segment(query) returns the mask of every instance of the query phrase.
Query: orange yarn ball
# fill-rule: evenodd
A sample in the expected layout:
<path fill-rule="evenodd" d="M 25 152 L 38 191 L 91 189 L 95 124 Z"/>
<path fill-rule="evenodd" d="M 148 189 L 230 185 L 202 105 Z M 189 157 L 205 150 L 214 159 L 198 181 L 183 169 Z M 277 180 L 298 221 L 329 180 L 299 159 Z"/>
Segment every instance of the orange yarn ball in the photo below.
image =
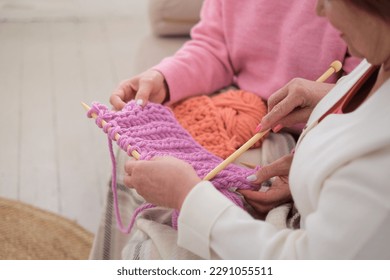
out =
<path fill-rule="evenodd" d="M 261 120 L 263 116 L 267 113 L 267 107 L 260 97 L 252 93 L 241 90 L 230 90 L 211 97 L 205 95 L 190 98 L 173 105 L 173 111 L 180 124 L 191 134 L 194 139 L 209 151 L 222 158 L 227 157 L 251 138 L 254 134 L 254 130 Z M 252 147 L 258 147 L 262 144 L 260 141 Z"/>

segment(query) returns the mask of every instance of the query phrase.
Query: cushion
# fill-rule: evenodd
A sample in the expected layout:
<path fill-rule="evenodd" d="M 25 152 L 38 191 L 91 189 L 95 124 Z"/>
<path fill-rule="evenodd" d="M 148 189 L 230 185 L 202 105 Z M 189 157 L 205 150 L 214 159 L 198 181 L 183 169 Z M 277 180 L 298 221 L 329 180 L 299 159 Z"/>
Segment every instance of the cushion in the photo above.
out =
<path fill-rule="evenodd" d="M 204 0 L 149 0 L 149 12 L 151 27 L 154 34 L 160 36 L 184 36 L 189 34 L 190 30 L 199 20 L 200 11 L 203 1 Z"/>

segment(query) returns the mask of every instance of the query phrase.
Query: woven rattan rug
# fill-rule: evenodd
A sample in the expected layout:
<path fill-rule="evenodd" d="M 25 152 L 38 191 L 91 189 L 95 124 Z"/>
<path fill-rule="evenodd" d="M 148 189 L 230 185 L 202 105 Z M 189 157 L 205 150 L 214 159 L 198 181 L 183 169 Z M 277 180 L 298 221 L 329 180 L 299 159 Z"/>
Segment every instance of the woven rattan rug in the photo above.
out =
<path fill-rule="evenodd" d="M 67 219 L 57 215 L 17 201 L 0 198 L 0 259 L 17 260 L 26 260 L 30 259 L 37 260 L 71 260 L 87 259 L 92 245 L 93 235 L 75 223 Z"/>

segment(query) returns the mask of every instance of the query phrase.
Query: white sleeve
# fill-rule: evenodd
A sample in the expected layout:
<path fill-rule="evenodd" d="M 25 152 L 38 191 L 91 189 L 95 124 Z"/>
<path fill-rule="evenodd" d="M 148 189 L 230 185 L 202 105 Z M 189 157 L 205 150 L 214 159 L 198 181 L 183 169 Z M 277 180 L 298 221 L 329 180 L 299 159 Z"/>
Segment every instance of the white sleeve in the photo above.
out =
<path fill-rule="evenodd" d="M 213 187 L 210 182 L 201 182 L 193 189 L 187 197 L 180 212 L 178 232 L 178 245 L 185 248 L 206 259 L 210 259 L 213 255 L 223 259 L 262 259 L 262 244 L 267 244 L 268 248 L 273 249 L 274 245 L 271 239 L 276 236 L 286 236 L 286 234 L 292 234 L 291 230 L 285 230 L 279 231 L 272 225 L 259 220 L 255 220 L 246 212 L 234 204 Z"/>
<path fill-rule="evenodd" d="M 385 172 L 388 167 L 389 152 L 382 152 L 368 155 L 352 162 L 338 170 L 324 182 L 323 188 L 318 198 L 317 210 L 304 218 L 305 229 L 296 230 L 278 230 L 270 224 L 253 218 L 222 195 L 208 182 L 201 182 L 190 192 L 183 205 L 179 219 L 179 245 L 205 258 L 210 258 L 213 254 L 223 259 L 321 259 L 390 258 L 390 220 L 389 216 L 390 208 L 389 204 L 390 192 L 389 184 L 390 180 L 390 172 Z"/>

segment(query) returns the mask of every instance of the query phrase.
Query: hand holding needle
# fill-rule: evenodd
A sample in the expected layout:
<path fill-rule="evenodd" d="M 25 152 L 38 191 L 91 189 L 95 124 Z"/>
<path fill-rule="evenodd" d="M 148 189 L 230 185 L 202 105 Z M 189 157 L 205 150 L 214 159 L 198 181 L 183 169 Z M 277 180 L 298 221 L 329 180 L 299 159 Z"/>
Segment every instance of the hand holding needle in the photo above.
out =
<path fill-rule="evenodd" d="M 134 150 L 131 153 L 131 154 L 134 158 L 138 160 L 140 157 L 140 155 L 138 151 Z M 86 103 L 82 102 L 81 103 L 83 107 L 84 107 L 86 111 L 89 111 L 91 108 Z M 117 132 L 114 136 L 116 142 L 121 137 Z M 96 119 L 97 117 L 96 113 L 93 113 L 91 114 L 92 118 Z M 108 123 L 106 121 L 102 120 L 101 123 L 102 126 L 104 126 Z"/>
<path fill-rule="evenodd" d="M 213 178 L 228 165 L 238 158 L 241 154 L 248 150 L 251 147 L 265 135 L 271 130 L 269 129 L 264 131 L 257 133 L 242 146 L 233 153 L 227 158 L 218 165 L 205 176 L 203 180 L 210 180 Z M 327 79 L 333 74 L 341 70 L 342 66 L 341 61 L 333 61 L 330 66 L 316 81 L 319 82 L 323 82 Z"/>

